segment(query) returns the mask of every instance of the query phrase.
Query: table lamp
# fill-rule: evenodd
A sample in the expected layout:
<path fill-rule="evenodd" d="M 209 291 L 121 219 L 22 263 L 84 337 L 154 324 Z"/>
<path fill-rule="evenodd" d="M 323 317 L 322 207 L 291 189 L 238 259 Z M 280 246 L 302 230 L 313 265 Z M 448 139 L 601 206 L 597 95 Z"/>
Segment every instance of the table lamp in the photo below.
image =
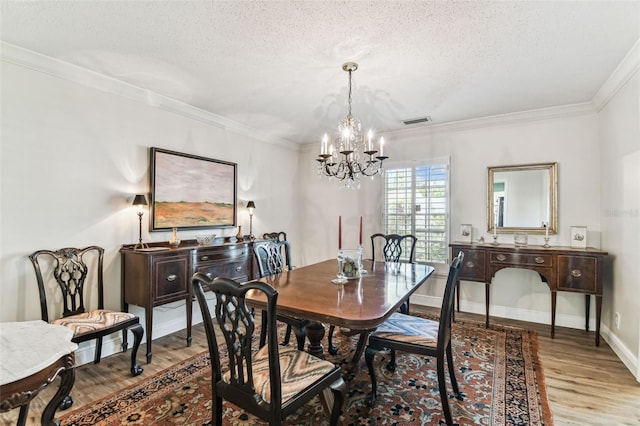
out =
<path fill-rule="evenodd" d="M 248 210 L 250 218 L 250 229 L 249 236 L 248 236 L 250 241 L 254 240 L 255 238 L 252 232 L 252 220 L 255 208 L 255 204 L 254 201 L 248 201 L 247 206 L 246 206 Z"/>
<path fill-rule="evenodd" d="M 144 213 L 144 208 L 148 205 L 146 197 L 144 194 L 137 194 L 134 198 L 132 204 L 133 206 L 137 206 L 139 210 L 137 212 L 139 219 L 139 242 L 134 246 L 134 250 L 139 249 L 148 248 L 147 244 L 142 242 L 142 217 Z"/>

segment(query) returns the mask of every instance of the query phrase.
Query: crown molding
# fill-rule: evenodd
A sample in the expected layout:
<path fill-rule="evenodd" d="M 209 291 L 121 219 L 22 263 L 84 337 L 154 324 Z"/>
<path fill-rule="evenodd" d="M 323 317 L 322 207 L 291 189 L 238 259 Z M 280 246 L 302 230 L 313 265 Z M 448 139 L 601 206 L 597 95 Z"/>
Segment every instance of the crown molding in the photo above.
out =
<path fill-rule="evenodd" d="M 98 90 L 139 102 L 146 105 L 173 113 L 219 128 L 292 150 L 299 151 L 299 144 L 280 138 L 269 137 L 254 129 L 237 122 L 174 99 L 156 93 L 105 75 L 8 43 L 0 41 L 0 60 L 89 87 Z"/>
<path fill-rule="evenodd" d="M 615 95 L 640 69 L 640 38 L 634 45 L 598 91 L 591 101 L 596 111 L 602 110 Z"/>
<path fill-rule="evenodd" d="M 471 130 L 482 128 L 525 123 L 560 118 L 564 118 L 592 114 L 596 112 L 591 102 L 584 102 L 575 104 L 510 113 L 445 123 L 431 124 L 393 131 L 383 132 L 384 135 L 397 135 L 408 136 L 414 133 L 423 134 L 426 130 L 432 133 Z"/>

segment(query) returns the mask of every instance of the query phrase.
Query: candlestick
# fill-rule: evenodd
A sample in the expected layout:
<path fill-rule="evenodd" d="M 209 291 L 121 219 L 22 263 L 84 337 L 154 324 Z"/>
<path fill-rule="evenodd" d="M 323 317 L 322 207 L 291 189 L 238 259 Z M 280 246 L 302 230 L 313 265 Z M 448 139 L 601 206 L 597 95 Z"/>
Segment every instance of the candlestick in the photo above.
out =
<path fill-rule="evenodd" d="M 338 235 L 338 249 L 341 250 L 342 246 L 342 239 L 341 222 L 341 216 L 339 216 L 339 220 Z"/>
<path fill-rule="evenodd" d="M 359 229 L 359 245 L 362 246 L 362 216 L 360 216 Z"/>

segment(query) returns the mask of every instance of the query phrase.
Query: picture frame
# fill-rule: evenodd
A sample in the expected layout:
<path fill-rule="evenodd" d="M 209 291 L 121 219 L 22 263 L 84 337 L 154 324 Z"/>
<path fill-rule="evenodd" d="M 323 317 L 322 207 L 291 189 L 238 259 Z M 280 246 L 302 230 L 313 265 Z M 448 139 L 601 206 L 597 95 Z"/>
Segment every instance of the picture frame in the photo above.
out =
<path fill-rule="evenodd" d="M 587 248 L 587 226 L 571 226 L 571 242 L 570 244 L 571 248 Z"/>
<path fill-rule="evenodd" d="M 459 230 L 459 237 L 458 235 L 459 240 L 463 242 L 470 243 L 472 242 L 472 225 L 470 224 L 461 224 Z"/>
<path fill-rule="evenodd" d="M 194 229 L 232 227 L 236 227 L 237 205 L 237 164 L 230 162 L 152 147 L 150 175 L 151 185 L 150 231 L 166 231 L 175 228 L 183 230 Z"/>

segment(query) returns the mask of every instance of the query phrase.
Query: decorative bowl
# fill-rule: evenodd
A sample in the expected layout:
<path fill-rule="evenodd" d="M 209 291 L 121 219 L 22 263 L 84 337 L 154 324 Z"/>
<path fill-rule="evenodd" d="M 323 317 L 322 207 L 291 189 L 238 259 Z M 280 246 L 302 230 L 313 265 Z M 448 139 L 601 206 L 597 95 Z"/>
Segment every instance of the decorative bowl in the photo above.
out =
<path fill-rule="evenodd" d="M 198 244 L 199 245 L 208 245 L 212 242 L 215 237 L 215 234 L 211 234 L 209 235 L 196 235 L 195 237 Z"/>

